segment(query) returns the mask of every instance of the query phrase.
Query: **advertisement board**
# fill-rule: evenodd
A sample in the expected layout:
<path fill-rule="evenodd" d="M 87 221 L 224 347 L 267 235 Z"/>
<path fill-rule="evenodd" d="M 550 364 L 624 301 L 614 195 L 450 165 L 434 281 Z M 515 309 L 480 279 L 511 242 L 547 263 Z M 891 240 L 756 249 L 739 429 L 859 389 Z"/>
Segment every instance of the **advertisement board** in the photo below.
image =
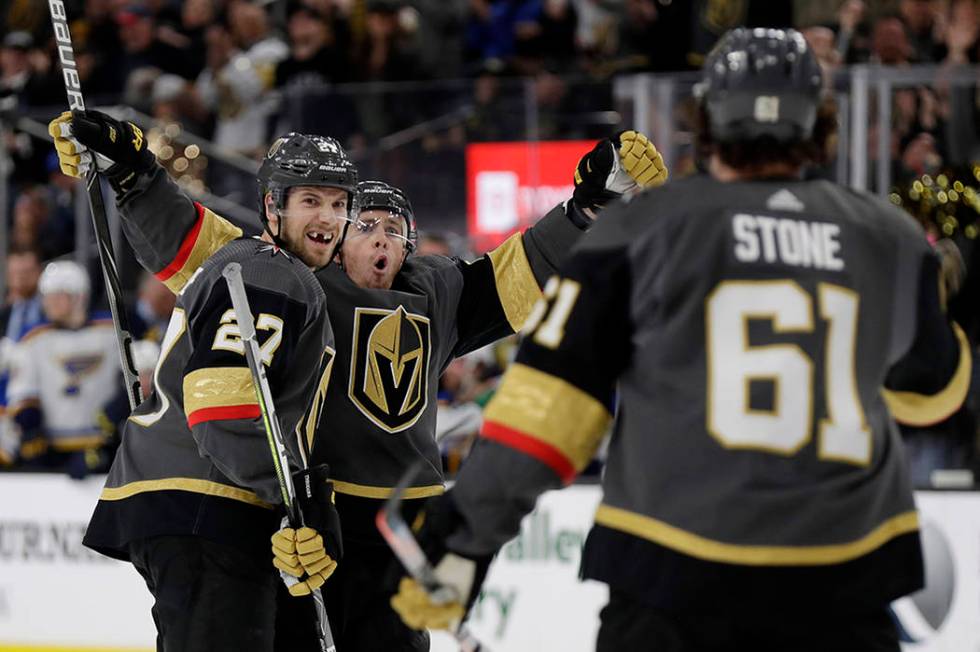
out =
<path fill-rule="evenodd" d="M 475 248 L 481 252 L 496 246 L 508 236 L 531 225 L 555 206 L 570 197 L 573 189 L 573 174 L 578 160 L 595 145 L 593 141 L 542 141 L 538 142 L 510 142 L 469 144 L 466 151 L 468 212 L 468 233 Z"/>
<path fill-rule="evenodd" d="M 130 565 L 109 560 L 82 547 L 81 537 L 102 486 L 101 477 L 78 482 L 60 476 L 0 474 L 0 652 L 54 651 L 117 652 L 148 651 L 154 648 L 155 633 L 150 613 L 152 599 L 139 575 Z M 541 497 L 536 510 L 525 519 L 520 535 L 505 546 L 492 568 L 471 617 L 472 629 L 493 652 L 546 651 L 583 652 L 593 649 L 598 623 L 598 613 L 608 596 L 604 585 L 577 580 L 581 549 L 600 495 L 598 486 L 575 485 Z M 927 575 L 927 589 L 894 604 L 894 612 L 911 642 L 904 645 L 904 652 L 977 652 L 980 645 L 980 492 L 921 492 L 916 495 L 922 516 Z M 445 652 L 457 649 L 449 635 L 434 633 L 432 651 Z"/>

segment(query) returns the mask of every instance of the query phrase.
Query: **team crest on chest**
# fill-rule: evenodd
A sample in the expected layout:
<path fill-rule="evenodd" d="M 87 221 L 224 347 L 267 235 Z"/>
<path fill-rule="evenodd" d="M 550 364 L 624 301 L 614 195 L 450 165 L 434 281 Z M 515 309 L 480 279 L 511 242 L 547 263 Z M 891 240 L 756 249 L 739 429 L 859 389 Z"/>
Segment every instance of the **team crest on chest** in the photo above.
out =
<path fill-rule="evenodd" d="M 429 320 L 423 316 L 407 312 L 400 306 L 395 310 L 385 309 L 356 308 L 354 319 L 349 395 L 354 404 L 377 426 L 391 433 L 399 432 L 415 424 L 424 411 L 427 403 L 427 379 L 431 347 Z"/>

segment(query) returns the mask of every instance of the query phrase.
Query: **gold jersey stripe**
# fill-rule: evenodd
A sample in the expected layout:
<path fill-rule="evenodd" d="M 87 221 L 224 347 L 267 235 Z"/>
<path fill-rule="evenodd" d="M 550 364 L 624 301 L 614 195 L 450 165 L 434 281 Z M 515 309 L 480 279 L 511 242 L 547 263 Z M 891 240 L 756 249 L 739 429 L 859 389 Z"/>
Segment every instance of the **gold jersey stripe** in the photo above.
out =
<path fill-rule="evenodd" d="M 498 247 L 488 253 L 493 268 L 497 293 L 509 324 L 515 333 L 520 331 L 537 301 L 542 297 L 541 291 L 535 278 L 525 252 L 521 233 L 516 233 L 508 238 Z"/>
<path fill-rule="evenodd" d="M 868 553 L 900 535 L 917 531 L 919 527 L 918 513 L 914 511 L 905 512 L 890 518 L 861 538 L 847 543 L 815 546 L 782 546 L 742 545 L 720 542 L 691 533 L 654 518 L 601 503 L 596 512 L 595 523 L 645 539 L 693 557 L 710 561 L 755 566 L 779 566 L 826 565 L 846 562 Z"/>
<path fill-rule="evenodd" d="M 178 490 L 220 497 L 235 500 L 263 508 L 272 509 L 272 505 L 260 499 L 254 492 L 240 488 L 202 479 L 188 478 L 166 478 L 162 479 L 138 481 L 126 484 L 119 487 L 105 487 L 100 496 L 100 500 L 111 501 L 126 499 L 138 494 L 156 491 Z"/>
<path fill-rule="evenodd" d="M 895 420 L 906 425 L 920 427 L 927 426 L 944 420 L 956 412 L 965 400 L 970 383 L 972 363 L 970 344 L 965 334 L 957 324 L 953 323 L 953 328 L 960 346 L 960 356 L 957 368 L 952 378 L 945 388 L 933 395 L 928 395 L 904 391 L 894 391 L 883 389 L 882 394 Z"/>
<path fill-rule="evenodd" d="M 519 363 L 514 363 L 509 368 L 500 387 L 484 412 L 484 420 L 501 425 L 547 444 L 559 451 L 580 471 L 590 462 L 613 417 L 603 404 L 589 394 L 560 378 Z"/>
<path fill-rule="evenodd" d="M 240 238 L 243 234 L 242 230 L 216 214 L 204 207 L 200 227 L 189 253 L 178 269 L 174 271 L 165 279 L 161 279 L 172 292 L 179 293 L 197 269 L 212 255 L 230 241 Z"/>
<path fill-rule="evenodd" d="M 183 393 L 185 414 L 190 415 L 198 410 L 214 408 L 257 404 L 257 398 L 249 369 L 240 367 L 217 367 L 198 369 L 187 374 L 183 381 Z"/>
<path fill-rule="evenodd" d="M 374 499 L 387 499 L 394 493 L 394 487 L 387 487 L 363 485 L 337 480 L 332 480 L 336 493 Z M 426 498 L 442 494 L 445 490 L 442 484 L 407 488 L 402 497 L 408 499 Z"/>
<path fill-rule="evenodd" d="M 99 446 L 105 442 L 106 438 L 104 434 L 91 434 L 93 435 L 81 436 L 49 438 L 51 448 L 57 451 L 66 452 L 82 450 Z"/>

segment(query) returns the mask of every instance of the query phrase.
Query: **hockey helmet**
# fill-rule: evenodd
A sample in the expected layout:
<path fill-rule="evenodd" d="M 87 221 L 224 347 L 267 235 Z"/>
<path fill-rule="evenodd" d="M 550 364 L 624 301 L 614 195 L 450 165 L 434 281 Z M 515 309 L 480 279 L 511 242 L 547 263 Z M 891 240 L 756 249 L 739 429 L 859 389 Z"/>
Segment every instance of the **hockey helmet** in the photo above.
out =
<path fill-rule="evenodd" d="M 821 68 L 801 33 L 792 29 L 750 28 L 739 27 L 726 33 L 707 56 L 702 71 L 702 80 L 695 88 L 695 93 L 707 111 L 713 138 L 721 142 L 754 139 L 767 136 L 781 142 L 807 139 L 812 136 L 821 95 L 822 83 Z"/>
<path fill-rule="evenodd" d="M 409 200 L 402 190 L 381 181 L 371 180 L 357 183 L 357 203 L 358 211 L 375 210 L 382 210 L 402 216 L 406 223 L 407 252 L 410 253 L 416 249 L 418 236 L 416 221 L 413 209 Z"/>
<path fill-rule="evenodd" d="M 257 175 L 261 218 L 266 223 L 265 196 L 271 193 L 276 208 L 281 211 L 285 206 L 286 192 L 289 188 L 299 186 L 319 186 L 339 188 L 348 191 L 348 216 L 356 215 L 357 169 L 337 140 L 327 137 L 291 132 L 275 141 L 264 158 Z"/>
<path fill-rule="evenodd" d="M 88 274 L 82 266 L 75 262 L 66 260 L 51 262 L 46 266 L 39 279 L 39 291 L 42 296 L 60 292 L 72 295 L 88 295 L 90 291 L 90 283 Z"/>

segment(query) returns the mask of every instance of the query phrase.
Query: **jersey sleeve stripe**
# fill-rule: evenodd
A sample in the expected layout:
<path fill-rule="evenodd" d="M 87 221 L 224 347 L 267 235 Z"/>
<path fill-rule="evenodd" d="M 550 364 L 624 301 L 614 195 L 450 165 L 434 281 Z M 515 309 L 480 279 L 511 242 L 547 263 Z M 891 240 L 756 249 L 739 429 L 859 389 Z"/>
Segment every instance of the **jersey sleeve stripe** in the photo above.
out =
<path fill-rule="evenodd" d="M 242 230 L 196 202 L 195 206 L 198 212 L 198 218 L 191 230 L 181 244 L 175 257 L 164 269 L 157 273 L 156 277 L 175 293 L 179 292 L 197 269 L 209 257 L 227 243 L 242 236 Z"/>
<path fill-rule="evenodd" d="M 172 261 L 162 270 L 155 275 L 160 281 L 165 282 L 175 275 L 185 264 L 191 252 L 197 241 L 205 218 L 204 207 L 197 202 L 193 202 L 199 216 L 193 226 L 178 249 L 177 253 Z"/>
<path fill-rule="evenodd" d="M 552 469 L 566 485 L 572 482 L 576 474 L 576 469 L 573 463 L 558 449 L 534 437 L 496 422 L 486 421 L 481 431 L 481 437 L 494 441 L 530 456 L 538 460 Z"/>
<path fill-rule="evenodd" d="M 259 414 L 257 399 L 249 370 L 245 368 L 235 367 L 213 367 L 194 370 L 186 375 L 183 382 L 184 409 L 190 426 L 202 421 L 222 419 L 253 418 Z M 240 413 L 244 416 L 229 416 Z"/>
<path fill-rule="evenodd" d="M 247 420 L 255 419 L 262 415 L 258 404 L 252 404 L 250 405 L 241 405 L 200 409 L 188 414 L 187 420 L 189 428 L 202 423 L 211 421 L 232 420 Z"/>
<path fill-rule="evenodd" d="M 518 233 L 511 236 L 498 247 L 488 253 L 494 272 L 495 283 L 498 296 L 509 324 L 515 333 L 521 330 L 535 304 L 541 297 L 541 291 L 536 280 L 524 249 L 522 234 Z"/>
<path fill-rule="evenodd" d="M 945 388 L 933 395 L 926 395 L 914 392 L 883 389 L 882 394 L 893 416 L 898 422 L 908 426 L 925 427 L 945 420 L 957 411 L 966 399 L 970 384 L 972 363 L 970 345 L 965 334 L 957 324 L 952 323 L 960 348 L 958 365 L 951 379 Z"/>
<path fill-rule="evenodd" d="M 532 446 L 523 439 L 535 440 L 544 447 L 536 450 L 555 450 L 574 471 L 582 470 L 592 458 L 613 417 L 603 404 L 585 391 L 560 378 L 520 363 L 514 363 L 508 370 L 500 387 L 485 412 L 484 436 L 492 432 L 498 437 L 509 437 L 511 442 L 523 441 L 517 448 Z M 559 473 L 565 479 L 565 470 Z"/>

